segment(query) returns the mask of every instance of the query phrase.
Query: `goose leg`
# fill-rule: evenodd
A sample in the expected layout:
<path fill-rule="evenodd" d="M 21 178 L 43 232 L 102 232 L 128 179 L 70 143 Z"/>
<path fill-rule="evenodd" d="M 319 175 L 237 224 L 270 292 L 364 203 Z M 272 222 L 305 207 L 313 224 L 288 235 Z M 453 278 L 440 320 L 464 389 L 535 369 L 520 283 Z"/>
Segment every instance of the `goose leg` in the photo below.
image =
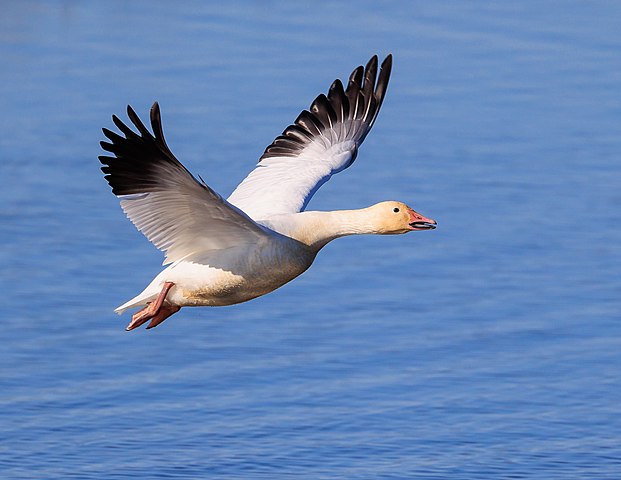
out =
<path fill-rule="evenodd" d="M 140 326 L 152 318 L 157 316 L 162 308 L 165 298 L 168 292 L 175 284 L 171 282 L 165 282 L 161 291 L 155 301 L 150 303 L 143 309 L 133 315 L 131 321 L 126 328 L 126 332 L 132 330 Z M 175 310 L 164 317 L 159 323 L 176 311 Z M 169 308 L 167 305 L 165 308 Z"/>

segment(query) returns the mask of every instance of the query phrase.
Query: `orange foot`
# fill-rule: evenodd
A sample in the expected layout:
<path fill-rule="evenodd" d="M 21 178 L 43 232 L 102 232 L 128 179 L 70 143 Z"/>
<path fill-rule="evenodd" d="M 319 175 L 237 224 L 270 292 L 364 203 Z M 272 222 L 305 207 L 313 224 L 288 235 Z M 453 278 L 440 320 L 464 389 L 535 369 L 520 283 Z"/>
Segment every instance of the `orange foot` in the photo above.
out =
<path fill-rule="evenodd" d="M 151 321 L 147 328 L 153 328 L 161 323 L 170 316 L 180 310 L 181 307 L 169 305 L 163 305 L 163 303 L 169 290 L 175 285 L 171 282 L 165 282 L 160 293 L 155 301 L 150 303 L 143 309 L 133 315 L 131 321 L 126 328 L 126 332 L 137 328 L 151 319 Z"/>

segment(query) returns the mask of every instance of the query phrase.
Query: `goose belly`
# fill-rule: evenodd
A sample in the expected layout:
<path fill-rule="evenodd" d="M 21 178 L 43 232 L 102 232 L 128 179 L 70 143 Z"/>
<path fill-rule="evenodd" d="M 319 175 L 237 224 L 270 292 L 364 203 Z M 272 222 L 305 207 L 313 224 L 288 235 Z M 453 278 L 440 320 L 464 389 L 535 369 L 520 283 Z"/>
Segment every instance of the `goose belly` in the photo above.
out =
<path fill-rule="evenodd" d="M 202 262 L 181 262 L 170 267 L 162 273 L 161 283 L 168 281 L 175 284 L 167 296 L 167 301 L 172 304 L 180 306 L 223 306 L 244 302 L 266 294 L 278 288 L 303 273 L 310 265 L 312 261 L 302 251 L 302 255 L 292 257 L 272 256 L 250 259 L 238 263 L 232 267 L 219 267 L 217 262 L 206 263 Z"/>

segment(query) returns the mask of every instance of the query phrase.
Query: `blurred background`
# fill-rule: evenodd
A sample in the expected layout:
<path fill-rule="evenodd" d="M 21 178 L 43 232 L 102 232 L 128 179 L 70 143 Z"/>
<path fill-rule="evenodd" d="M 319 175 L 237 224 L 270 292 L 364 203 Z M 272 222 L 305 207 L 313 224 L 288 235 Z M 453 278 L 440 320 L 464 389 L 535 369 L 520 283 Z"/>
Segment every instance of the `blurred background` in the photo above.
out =
<path fill-rule="evenodd" d="M 230 2 L 2 2 L 0 21 L 0 292 L 0 475 L 4 478 L 565 478 L 618 479 L 621 471 L 621 188 L 621 4 L 607 1 L 441 2 Z M 112 113 L 124 118 L 128 103 L 145 119 L 153 101 L 160 101 L 167 143 L 188 169 L 226 197 L 252 168 L 267 145 L 336 78 L 345 79 L 356 65 L 393 53 L 393 74 L 384 106 L 353 167 L 323 186 L 308 208 L 326 210 L 364 207 L 381 200 L 399 199 L 438 221 L 439 229 L 405 236 L 343 238 L 324 248 L 311 270 L 279 291 L 245 304 L 223 308 L 185 309 L 155 330 L 124 332 L 130 316 L 118 317 L 111 310 L 139 292 L 161 268 L 162 255 L 124 217 L 99 170 L 101 127 L 113 128 Z"/>

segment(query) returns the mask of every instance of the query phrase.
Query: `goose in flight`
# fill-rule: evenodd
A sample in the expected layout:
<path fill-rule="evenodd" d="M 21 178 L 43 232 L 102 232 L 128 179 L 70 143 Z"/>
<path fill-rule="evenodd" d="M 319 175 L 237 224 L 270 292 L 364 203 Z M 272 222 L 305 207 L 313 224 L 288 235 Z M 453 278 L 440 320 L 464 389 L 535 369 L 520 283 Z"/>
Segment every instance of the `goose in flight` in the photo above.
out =
<path fill-rule="evenodd" d="M 132 307 L 145 307 L 135 314 L 125 330 L 132 330 L 149 321 L 147 328 L 153 328 L 185 306 L 223 306 L 244 302 L 268 293 L 287 283 L 308 269 L 321 248 L 338 237 L 356 234 L 397 234 L 436 228 L 436 222 L 416 212 L 405 204 L 397 201 L 385 201 L 363 209 L 330 211 L 305 211 L 308 202 L 321 185 L 353 163 L 361 144 L 373 125 L 383 101 L 391 72 L 392 56 L 388 55 L 378 71 L 378 56 L 373 56 L 364 69 L 361 65 L 351 73 L 346 89 L 338 79 L 332 83 L 327 95 L 321 94 L 266 149 L 256 166 L 226 200 L 200 179 L 196 179 L 176 158 L 165 142 L 158 103 L 154 103 L 150 111 L 151 133 L 129 105 L 126 111 L 135 131 L 113 115 L 112 119 L 122 136 L 104 127 L 103 132 L 109 141 L 101 141 L 102 148 L 113 155 L 100 156 L 103 173 L 129 219 L 165 256 L 164 265 L 168 265 L 141 293 L 114 310 L 119 314 Z"/>

